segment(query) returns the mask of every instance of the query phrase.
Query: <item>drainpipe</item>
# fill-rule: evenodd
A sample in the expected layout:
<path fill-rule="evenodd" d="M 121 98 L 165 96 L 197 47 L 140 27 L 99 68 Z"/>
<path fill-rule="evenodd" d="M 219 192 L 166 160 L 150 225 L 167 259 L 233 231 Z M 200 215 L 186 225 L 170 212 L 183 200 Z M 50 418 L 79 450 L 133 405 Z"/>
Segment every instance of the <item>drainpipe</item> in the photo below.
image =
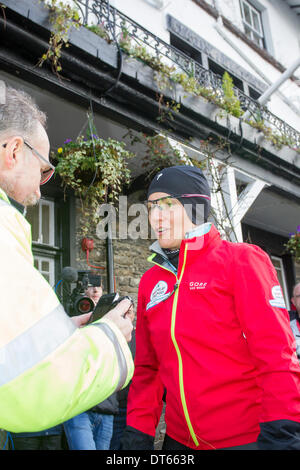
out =
<path fill-rule="evenodd" d="M 113 252 L 112 231 L 112 224 L 111 217 L 108 218 L 107 233 L 106 247 L 107 259 L 107 289 L 108 293 L 112 293 L 115 291 L 114 280 L 114 261 Z"/>
<path fill-rule="evenodd" d="M 258 100 L 263 105 L 272 94 L 277 91 L 283 101 L 298 115 L 300 116 L 299 109 L 295 107 L 293 103 L 281 92 L 278 89 L 282 84 L 285 81 L 290 77 L 300 64 L 300 58 L 285 71 L 279 79 L 273 84 L 263 73 L 247 56 L 235 43 L 230 37 L 228 37 L 224 30 L 219 4 L 218 0 L 215 0 L 215 7 L 218 13 L 218 17 L 214 27 L 225 41 L 248 63 L 265 82 L 270 85 L 270 89 L 267 89 L 260 98 L 267 94 L 266 100 L 262 103 Z M 246 116 L 246 120 L 249 117 L 249 113 L 247 111 L 248 116 Z M 276 84 L 280 80 L 279 85 Z"/>

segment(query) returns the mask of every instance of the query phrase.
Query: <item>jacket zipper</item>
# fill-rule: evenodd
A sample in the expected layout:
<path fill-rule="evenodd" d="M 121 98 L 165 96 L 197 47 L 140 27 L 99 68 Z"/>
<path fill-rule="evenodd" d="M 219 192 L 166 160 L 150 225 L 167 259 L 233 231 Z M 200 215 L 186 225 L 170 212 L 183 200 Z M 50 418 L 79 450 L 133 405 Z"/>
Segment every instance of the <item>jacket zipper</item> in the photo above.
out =
<path fill-rule="evenodd" d="M 196 436 L 192 426 L 186 402 L 185 394 L 184 390 L 183 373 L 183 364 L 181 354 L 175 336 L 175 332 L 176 314 L 178 299 L 180 283 L 183 276 L 186 263 L 187 251 L 187 245 L 185 245 L 184 258 L 183 265 L 181 270 L 181 274 L 179 280 L 175 273 L 168 269 L 153 261 L 152 260 L 153 256 L 149 258 L 149 262 L 150 261 L 175 275 L 177 281 L 175 285 L 174 291 L 174 298 L 172 307 L 171 328 L 171 336 L 174 347 L 177 355 L 179 367 L 179 378 L 180 396 L 186 422 L 194 443 L 198 448 L 199 444 Z"/>

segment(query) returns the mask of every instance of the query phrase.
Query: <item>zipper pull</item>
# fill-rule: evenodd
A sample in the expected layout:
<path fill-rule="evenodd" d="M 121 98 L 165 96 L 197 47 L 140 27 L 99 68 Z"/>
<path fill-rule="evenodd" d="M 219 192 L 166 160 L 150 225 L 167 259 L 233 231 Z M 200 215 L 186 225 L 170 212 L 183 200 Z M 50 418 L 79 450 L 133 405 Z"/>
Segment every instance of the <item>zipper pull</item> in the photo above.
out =
<path fill-rule="evenodd" d="M 162 301 L 164 301 L 171 297 L 175 292 L 177 289 L 179 285 L 179 282 L 177 281 L 174 286 L 173 291 L 169 293 L 167 297 Z"/>

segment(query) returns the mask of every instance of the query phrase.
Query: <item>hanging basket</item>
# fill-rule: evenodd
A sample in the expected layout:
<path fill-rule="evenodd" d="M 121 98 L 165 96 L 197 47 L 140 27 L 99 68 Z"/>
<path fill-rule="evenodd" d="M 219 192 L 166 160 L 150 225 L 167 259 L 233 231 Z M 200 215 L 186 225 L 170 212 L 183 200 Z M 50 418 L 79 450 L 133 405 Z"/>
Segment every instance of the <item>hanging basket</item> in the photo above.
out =
<path fill-rule="evenodd" d="M 58 148 L 56 153 L 52 155 L 57 162 L 56 171 L 60 175 L 64 189 L 69 188 L 73 189 L 74 193 L 81 201 L 81 213 L 80 226 L 79 230 L 82 236 L 86 236 L 90 233 L 94 231 L 100 220 L 98 208 L 102 203 L 116 203 L 124 186 L 130 183 L 130 171 L 127 166 L 129 159 L 135 155 L 126 150 L 124 143 L 110 138 L 105 140 L 93 135 L 91 139 L 86 139 L 81 136 L 74 141 L 67 139 L 62 147 Z"/>
<path fill-rule="evenodd" d="M 86 197 L 90 203 L 91 198 L 96 200 L 97 204 L 101 202 L 106 202 L 106 198 L 108 194 L 111 201 L 116 200 L 122 189 L 123 185 L 128 184 L 130 180 L 130 172 L 127 166 L 129 159 L 135 155 L 127 151 L 124 143 L 110 138 L 106 140 L 100 138 L 96 136 L 90 139 L 86 139 L 81 136 L 74 141 L 67 139 L 62 147 L 58 148 L 57 152 L 52 156 L 57 162 L 57 172 L 61 177 L 65 187 L 71 187 L 77 196 L 84 200 Z"/>
<path fill-rule="evenodd" d="M 285 245 L 287 253 L 288 251 L 295 259 L 296 263 L 300 263 L 300 225 L 298 226 L 297 227 L 297 231 L 294 233 L 290 233 L 290 236 L 288 241 Z"/>

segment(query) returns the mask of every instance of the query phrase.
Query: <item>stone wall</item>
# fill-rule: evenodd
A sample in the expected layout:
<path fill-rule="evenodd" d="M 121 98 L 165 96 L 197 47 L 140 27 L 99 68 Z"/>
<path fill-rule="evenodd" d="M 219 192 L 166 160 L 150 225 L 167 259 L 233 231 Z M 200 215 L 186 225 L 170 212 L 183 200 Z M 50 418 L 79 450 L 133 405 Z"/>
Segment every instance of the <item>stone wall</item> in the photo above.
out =
<path fill-rule="evenodd" d="M 128 236 L 127 239 L 118 239 L 119 234 L 118 215 L 117 220 L 115 237 L 113 240 L 113 257 L 116 289 L 121 295 L 130 294 L 136 302 L 137 299 L 138 287 L 140 279 L 144 272 L 151 267 L 147 259 L 150 254 L 149 247 L 155 240 L 138 238 L 134 240 Z M 107 262 L 106 247 L 106 240 L 98 238 L 96 226 L 92 233 L 88 234 L 88 237 L 93 239 L 94 243 L 94 248 L 90 254 L 89 264 L 104 267 L 105 269 L 98 270 L 99 274 L 103 275 L 104 287 L 107 287 L 106 279 L 106 266 Z M 85 253 L 81 250 L 81 241 L 79 233 L 77 235 L 77 251 L 76 255 L 77 265 L 76 267 L 82 269 L 89 269 L 86 263 Z M 133 204 L 141 202 L 145 197 L 144 192 L 139 191 L 128 197 L 128 208 Z M 80 204 L 78 201 L 77 210 L 77 225 L 79 228 L 80 220 Z M 135 218 L 127 216 L 128 224 Z"/>

